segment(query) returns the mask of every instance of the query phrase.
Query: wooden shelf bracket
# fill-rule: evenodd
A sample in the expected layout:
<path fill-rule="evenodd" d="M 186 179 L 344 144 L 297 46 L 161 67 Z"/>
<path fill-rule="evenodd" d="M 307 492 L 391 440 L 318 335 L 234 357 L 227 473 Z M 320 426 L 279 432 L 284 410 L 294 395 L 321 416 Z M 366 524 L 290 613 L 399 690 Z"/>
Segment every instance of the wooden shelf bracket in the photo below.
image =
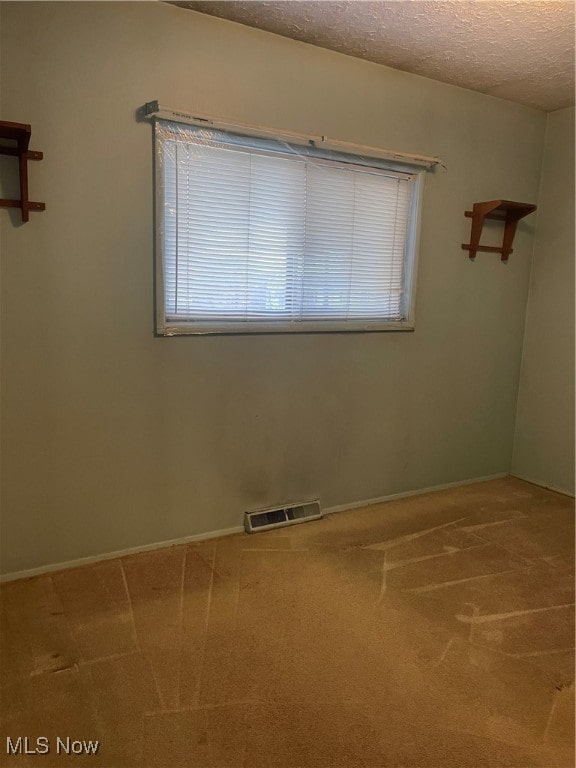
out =
<path fill-rule="evenodd" d="M 468 250 L 470 260 L 476 257 L 477 252 L 501 253 L 501 261 L 507 261 L 509 255 L 513 252 L 512 245 L 518 221 L 537 209 L 536 205 L 504 200 L 494 200 L 485 202 L 474 203 L 472 211 L 466 211 L 465 216 L 472 219 L 470 243 L 462 245 L 462 249 Z M 480 239 L 485 219 L 501 221 L 505 224 L 504 229 L 503 242 L 501 247 L 484 246 L 480 245 Z"/>
<path fill-rule="evenodd" d="M 45 211 L 45 204 L 40 202 L 33 202 L 28 199 L 28 169 L 27 164 L 29 160 L 38 161 L 43 159 L 43 152 L 28 150 L 31 131 L 31 125 L 10 122 L 0 121 L 0 140 L 6 140 L 13 143 L 7 144 L 0 142 L 0 155 L 14 156 L 18 159 L 19 171 L 20 199 L 0 199 L 0 207 L 16 207 L 21 209 L 22 221 L 26 223 L 29 219 L 29 211 Z"/>

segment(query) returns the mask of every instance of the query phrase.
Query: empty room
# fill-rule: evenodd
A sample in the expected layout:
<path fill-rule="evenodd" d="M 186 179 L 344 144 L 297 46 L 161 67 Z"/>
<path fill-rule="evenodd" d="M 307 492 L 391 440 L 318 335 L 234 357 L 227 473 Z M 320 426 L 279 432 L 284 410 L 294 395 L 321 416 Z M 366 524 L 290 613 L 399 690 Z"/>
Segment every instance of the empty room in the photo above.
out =
<path fill-rule="evenodd" d="M 574 4 L 566 0 L 348 0 L 170 3 L 150 2 L 0 2 L 1 523 L 0 556 L 0 767 L 21 768 L 574 768 L 574 117 Z"/>

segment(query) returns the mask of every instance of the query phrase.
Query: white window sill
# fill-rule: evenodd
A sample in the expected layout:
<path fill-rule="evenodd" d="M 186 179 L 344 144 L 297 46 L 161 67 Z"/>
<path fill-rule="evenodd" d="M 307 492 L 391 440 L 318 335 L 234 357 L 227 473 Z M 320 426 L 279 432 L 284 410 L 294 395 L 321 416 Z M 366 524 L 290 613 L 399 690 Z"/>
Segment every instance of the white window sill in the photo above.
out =
<path fill-rule="evenodd" d="M 295 323 L 285 322 L 246 321 L 242 322 L 213 323 L 207 322 L 170 323 L 160 324 L 157 330 L 157 336 L 203 335 L 258 334 L 332 333 L 344 333 L 351 332 L 356 333 L 414 331 L 414 323 L 410 321 L 388 322 L 372 322 L 360 321 L 350 322 L 328 321 L 307 321 Z"/>

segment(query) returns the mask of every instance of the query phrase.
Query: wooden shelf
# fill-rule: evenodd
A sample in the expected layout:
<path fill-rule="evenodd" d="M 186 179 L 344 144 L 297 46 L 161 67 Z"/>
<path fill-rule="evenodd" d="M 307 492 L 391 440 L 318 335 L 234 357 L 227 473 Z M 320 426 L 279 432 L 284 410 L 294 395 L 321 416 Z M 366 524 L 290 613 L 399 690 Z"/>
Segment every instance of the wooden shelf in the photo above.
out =
<path fill-rule="evenodd" d="M 33 202 L 28 199 L 28 171 L 27 164 L 29 160 L 38 161 L 43 159 L 43 153 L 29 150 L 29 144 L 31 133 L 31 125 L 10 122 L 0 121 L 0 155 L 12 156 L 18 159 L 19 168 L 20 198 L 15 200 L 5 199 L 0 199 L 0 207 L 17 207 L 21 209 L 23 222 L 27 222 L 29 218 L 29 211 L 45 211 L 45 204 L 40 202 Z M 6 145 L 3 141 L 11 141 L 13 145 Z"/>
<path fill-rule="evenodd" d="M 462 245 L 462 249 L 469 251 L 469 259 L 474 259 L 478 252 L 501 253 L 501 261 L 507 261 L 509 255 L 513 252 L 512 245 L 518 221 L 536 210 L 536 205 L 504 200 L 494 200 L 485 202 L 475 203 L 472 211 L 466 211 L 465 216 L 472 219 L 470 243 Z M 502 247 L 480 246 L 480 239 L 485 219 L 501 221 L 505 224 Z"/>

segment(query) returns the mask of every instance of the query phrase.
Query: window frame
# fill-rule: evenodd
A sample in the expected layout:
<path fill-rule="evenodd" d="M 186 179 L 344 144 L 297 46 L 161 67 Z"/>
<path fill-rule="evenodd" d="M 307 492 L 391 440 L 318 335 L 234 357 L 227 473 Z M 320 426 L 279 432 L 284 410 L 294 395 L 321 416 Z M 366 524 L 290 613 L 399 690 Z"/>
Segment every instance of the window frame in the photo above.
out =
<path fill-rule="evenodd" d="M 383 166 L 381 159 L 374 157 L 375 166 L 366 163 L 366 155 L 357 155 L 363 162 L 359 167 L 365 170 L 371 168 L 375 171 L 408 174 L 414 177 L 414 184 L 406 243 L 406 255 L 404 260 L 406 293 L 408 311 L 405 319 L 396 321 L 323 319 L 319 320 L 245 320 L 239 321 L 217 320 L 195 320 L 175 322 L 166 320 L 163 235 L 164 231 L 164 209 L 162 195 L 162 184 L 157 176 L 161 171 L 161 163 L 154 130 L 154 142 L 155 272 L 156 335 L 161 337 L 211 335 L 297 334 L 330 333 L 411 332 L 415 330 L 415 304 L 419 256 L 423 189 L 427 168 L 394 160 Z M 330 159 L 326 161 L 331 165 L 340 163 L 349 167 L 355 164 L 349 160 Z M 353 157 L 352 153 L 334 152 L 346 158 Z M 269 139 L 271 135 L 267 134 L 261 137 Z"/>

